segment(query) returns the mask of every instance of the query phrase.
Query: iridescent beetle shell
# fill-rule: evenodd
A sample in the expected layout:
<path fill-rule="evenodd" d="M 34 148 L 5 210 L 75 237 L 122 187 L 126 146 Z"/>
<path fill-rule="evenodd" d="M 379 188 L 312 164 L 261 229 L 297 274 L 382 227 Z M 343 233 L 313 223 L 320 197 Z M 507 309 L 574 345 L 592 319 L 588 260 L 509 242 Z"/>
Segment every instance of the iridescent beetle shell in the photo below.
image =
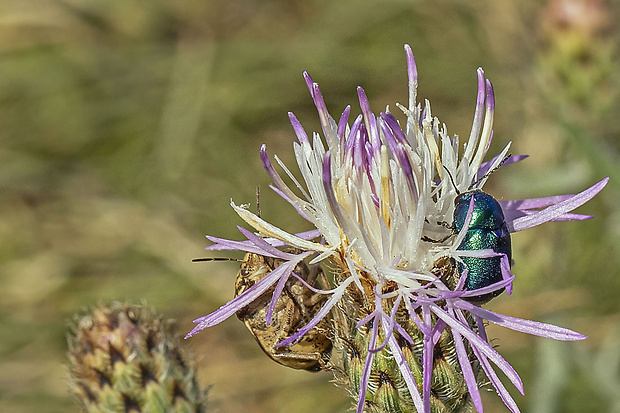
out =
<path fill-rule="evenodd" d="M 472 190 L 459 195 L 455 199 L 454 222 L 455 231 L 459 232 L 463 229 L 471 199 L 475 200 L 471 219 L 464 238 L 457 250 L 474 250 L 491 249 L 496 252 L 505 254 L 510 264 L 511 256 L 511 239 L 500 204 L 490 195 L 480 190 Z M 470 257 L 461 257 L 468 270 L 464 288 L 468 290 L 474 290 L 486 287 L 502 280 L 501 265 L 501 256 L 484 258 Z M 480 304 L 484 303 L 499 295 L 503 289 L 468 300 Z M 458 263 L 458 271 L 462 274 L 464 270 L 463 264 Z"/>
<path fill-rule="evenodd" d="M 327 297 L 313 292 L 292 276 L 288 281 L 274 308 L 271 325 L 266 323 L 266 315 L 275 287 L 270 288 L 247 306 L 237 312 L 237 317 L 244 323 L 264 352 L 274 361 L 290 368 L 317 371 L 321 370 L 329 359 L 332 347 L 332 343 L 325 333 L 329 330 L 329 321 L 326 317 L 316 326 L 305 334 L 297 343 L 291 346 L 275 348 L 275 345 L 292 335 L 307 324 L 326 301 Z M 284 261 L 252 253 L 248 253 L 244 258 L 235 283 L 235 296 L 241 294 L 280 265 Z M 311 286 L 318 286 L 317 280 L 324 275 L 319 265 L 309 267 L 302 261 L 293 271 Z"/>

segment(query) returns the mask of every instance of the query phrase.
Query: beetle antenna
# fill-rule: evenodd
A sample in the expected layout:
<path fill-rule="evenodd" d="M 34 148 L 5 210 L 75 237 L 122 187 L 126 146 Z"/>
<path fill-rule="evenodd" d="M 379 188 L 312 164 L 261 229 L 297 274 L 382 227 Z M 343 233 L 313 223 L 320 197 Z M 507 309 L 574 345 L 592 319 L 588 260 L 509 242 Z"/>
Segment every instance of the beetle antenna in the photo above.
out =
<path fill-rule="evenodd" d="M 454 188 L 457 193 L 457 195 L 460 195 L 460 192 L 457 187 L 454 180 L 452 175 L 451 173 L 446 166 L 442 164 L 443 167 L 447 173 Z"/>
<path fill-rule="evenodd" d="M 477 184 L 486 179 L 492 174 L 498 170 L 506 161 L 506 160 L 512 156 L 512 154 L 507 154 L 498 165 L 488 171 L 480 178 L 474 182 L 470 185 L 470 189 L 475 187 Z"/>
<path fill-rule="evenodd" d="M 192 259 L 192 262 L 197 262 L 216 261 L 230 261 L 243 262 L 243 260 L 236 259 L 232 258 L 216 257 L 208 257 L 204 258 L 198 258 Z"/>
<path fill-rule="evenodd" d="M 198 258 L 192 259 L 192 262 L 199 262 L 220 261 L 227 261 L 244 262 L 244 260 L 236 259 L 232 258 L 218 257 L 207 257 L 203 258 Z M 260 207 L 260 186 L 256 186 L 256 195 L 257 213 L 256 215 L 260 218 L 261 214 Z"/>

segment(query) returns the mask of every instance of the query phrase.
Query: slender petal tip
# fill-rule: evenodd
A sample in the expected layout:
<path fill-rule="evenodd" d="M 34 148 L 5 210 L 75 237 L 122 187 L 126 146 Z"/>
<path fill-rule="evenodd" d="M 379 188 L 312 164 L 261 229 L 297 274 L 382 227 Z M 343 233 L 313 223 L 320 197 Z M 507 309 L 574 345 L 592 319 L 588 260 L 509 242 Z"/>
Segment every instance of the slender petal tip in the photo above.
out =
<path fill-rule="evenodd" d="M 494 112 L 495 110 L 495 102 L 494 89 L 492 83 L 489 79 L 486 79 L 487 91 L 487 102 L 488 108 L 489 110 Z"/>
<path fill-rule="evenodd" d="M 266 160 L 268 161 L 269 156 L 267 151 L 266 144 L 262 144 L 260 148 L 260 157 L 263 162 L 264 165 Z M 232 199 L 231 200 L 232 202 Z"/>
<path fill-rule="evenodd" d="M 312 78 L 307 71 L 303 71 L 303 76 L 308 87 L 312 95 L 312 87 L 313 83 L 314 83 Z"/>
<path fill-rule="evenodd" d="M 307 135 L 303 127 L 296 117 L 293 112 L 288 112 L 289 119 L 293 127 L 295 133 L 300 143 L 309 143 L 309 140 Z"/>
<path fill-rule="evenodd" d="M 361 108 L 364 113 L 370 112 L 370 107 L 369 102 L 364 90 L 361 86 L 358 86 L 357 89 L 358 96 Z"/>
<path fill-rule="evenodd" d="M 418 75 L 417 68 L 413 52 L 409 44 L 405 44 L 406 57 L 407 63 L 407 70 L 408 78 L 410 83 L 418 83 Z"/>
<path fill-rule="evenodd" d="M 486 80 L 482 67 L 477 68 L 478 83 L 477 102 L 477 106 L 481 107 L 484 105 L 486 90 L 486 84 L 485 80 Z"/>

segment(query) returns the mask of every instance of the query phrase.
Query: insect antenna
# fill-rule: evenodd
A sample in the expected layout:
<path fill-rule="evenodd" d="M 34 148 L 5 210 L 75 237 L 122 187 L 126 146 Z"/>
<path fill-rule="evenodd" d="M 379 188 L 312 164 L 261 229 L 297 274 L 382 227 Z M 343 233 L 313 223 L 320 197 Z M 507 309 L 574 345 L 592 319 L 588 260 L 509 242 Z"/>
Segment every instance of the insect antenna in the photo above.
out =
<path fill-rule="evenodd" d="M 192 262 L 198 262 L 217 261 L 230 261 L 243 262 L 243 260 L 231 258 L 217 257 L 206 257 L 204 258 L 198 258 L 192 259 Z"/>
<path fill-rule="evenodd" d="M 232 258 L 216 257 L 206 257 L 202 258 L 198 258 L 192 259 L 192 262 L 199 262 L 220 261 L 229 261 L 244 262 L 244 260 L 236 259 Z M 255 214 L 259 217 L 261 216 L 260 205 L 260 186 L 256 186 L 256 196 L 257 214 Z"/>
<path fill-rule="evenodd" d="M 470 189 L 474 188 L 477 184 L 486 179 L 493 173 L 497 171 L 506 161 L 506 160 L 512 156 L 512 154 L 507 154 L 498 165 L 488 171 L 480 178 L 471 184 L 469 188 Z"/>
<path fill-rule="evenodd" d="M 456 185 L 452 175 L 451 173 L 446 166 L 442 164 L 443 167 L 447 173 L 454 188 L 457 193 L 457 195 L 459 195 L 461 194 Z"/>

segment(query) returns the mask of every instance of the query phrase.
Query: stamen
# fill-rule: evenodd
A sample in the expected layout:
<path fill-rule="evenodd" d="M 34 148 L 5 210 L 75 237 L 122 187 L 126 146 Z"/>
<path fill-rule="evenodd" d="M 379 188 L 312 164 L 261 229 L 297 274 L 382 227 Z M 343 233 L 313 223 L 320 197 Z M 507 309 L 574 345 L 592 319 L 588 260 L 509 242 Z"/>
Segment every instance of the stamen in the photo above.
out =
<path fill-rule="evenodd" d="M 429 150 L 432 154 L 439 178 L 442 179 L 442 173 L 443 175 L 441 158 L 439 153 L 439 149 L 435 140 L 435 137 L 432 130 L 432 120 L 430 114 L 430 102 L 426 99 L 426 107 L 429 109 L 425 118 L 423 121 L 423 126 L 424 134 Z"/>

